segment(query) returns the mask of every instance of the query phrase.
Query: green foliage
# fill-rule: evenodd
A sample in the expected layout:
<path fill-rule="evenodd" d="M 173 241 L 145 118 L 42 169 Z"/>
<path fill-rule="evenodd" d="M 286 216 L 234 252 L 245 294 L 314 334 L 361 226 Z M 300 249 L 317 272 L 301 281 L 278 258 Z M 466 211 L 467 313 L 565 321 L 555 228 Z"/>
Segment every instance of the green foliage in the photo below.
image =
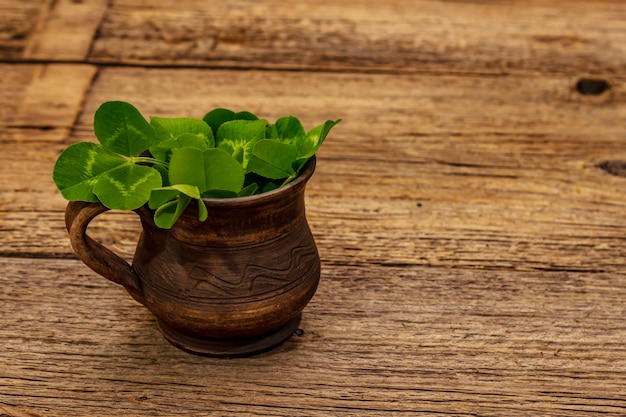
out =
<path fill-rule="evenodd" d="M 230 110 L 222 108 L 217 108 L 207 113 L 203 118 L 203 121 L 211 127 L 214 136 L 217 136 L 218 128 L 223 124 L 229 121 L 238 120 L 248 120 L 253 121 L 259 118 L 255 115 L 247 111 L 236 113 Z"/>
<path fill-rule="evenodd" d="M 71 145 L 60 155 L 55 165 L 53 173 L 53 179 L 64 198 L 72 201 L 76 200 L 90 202 L 100 201 L 94 192 L 94 185 L 109 172 L 128 163 L 125 158 L 94 143 L 83 142 Z"/>
<path fill-rule="evenodd" d="M 296 145 L 271 139 L 264 139 L 256 143 L 248 165 L 248 170 L 266 178 L 274 179 L 278 179 L 295 177 L 295 172 L 292 166 L 298 155 L 298 149 Z"/>
<path fill-rule="evenodd" d="M 159 142 L 152 126 L 146 121 L 135 107 L 127 103 L 118 101 L 113 101 L 102 104 L 96 112 L 94 120 L 94 131 L 95 135 L 101 144 L 107 149 L 125 156 L 130 157 L 143 151 L 152 145 Z"/>
<path fill-rule="evenodd" d="M 154 127 L 155 133 L 159 142 L 171 139 L 177 139 L 183 136 L 190 136 L 197 139 L 198 143 L 206 143 L 209 147 L 214 147 L 214 135 L 211 129 L 206 123 L 201 120 L 190 118 L 171 118 L 151 117 L 151 125 Z"/>
<path fill-rule="evenodd" d="M 200 119 L 152 117 L 149 123 L 132 104 L 112 100 L 101 105 L 94 115 L 94 133 L 100 143 L 84 142 L 74 144 L 65 149 L 56 162 L 53 173 L 53 179 L 64 198 L 73 201 L 100 202 L 111 209 L 134 210 L 146 204 L 155 212 L 155 224 L 162 228 L 170 228 L 193 201 L 197 203 L 199 221 L 205 221 L 209 214 L 202 198 L 230 198 L 257 194 L 277 188 L 296 178 L 306 163 L 316 152 L 330 131 L 341 120 L 329 121 L 306 132 L 299 120 L 293 116 L 280 118 L 273 126 L 249 112 L 236 112 L 221 108 L 213 110 Z"/>
<path fill-rule="evenodd" d="M 243 186 L 245 173 L 240 163 L 231 155 L 222 149 L 214 148 L 203 150 L 187 147 L 174 150 L 170 161 L 169 178 L 173 184 L 186 184 L 195 185 L 203 193 L 213 190 L 231 191 L 235 193 L 239 192 Z"/>
<path fill-rule="evenodd" d="M 101 177 L 94 186 L 94 193 L 105 206 L 122 210 L 133 210 L 141 206 L 147 202 L 153 189 L 161 187 L 162 181 L 160 174 L 155 170 L 147 166 L 132 164 L 126 164 L 108 172 L 107 175 Z"/>
<path fill-rule="evenodd" d="M 267 120 L 233 120 L 224 123 L 220 126 L 217 132 L 216 147 L 224 150 L 233 156 L 241 165 L 245 169 L 251 156 L 257 142 L 265 138 Z"/>

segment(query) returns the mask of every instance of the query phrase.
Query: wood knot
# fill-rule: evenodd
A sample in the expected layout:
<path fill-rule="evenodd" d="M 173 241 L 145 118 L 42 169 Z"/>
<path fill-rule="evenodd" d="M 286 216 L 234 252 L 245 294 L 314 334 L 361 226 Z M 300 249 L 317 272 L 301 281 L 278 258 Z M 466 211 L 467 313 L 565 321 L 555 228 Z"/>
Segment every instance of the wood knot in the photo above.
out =
<path fill-rule="evenodd" d="M 599 95 L 610 89 L 610 85 L 607 81 L 600 79 L 593 79 L 583 78 L 578 81 L 576 85 L 576 89 L 580 94 L 585 95 Z"/>
<path fill-rule="evenodd" d="M 613 175 L 619 176 L 626 177 L 626 161 L 614 160 L 604 161 L 598 164 L 597 166 L 607 172 Z"/>

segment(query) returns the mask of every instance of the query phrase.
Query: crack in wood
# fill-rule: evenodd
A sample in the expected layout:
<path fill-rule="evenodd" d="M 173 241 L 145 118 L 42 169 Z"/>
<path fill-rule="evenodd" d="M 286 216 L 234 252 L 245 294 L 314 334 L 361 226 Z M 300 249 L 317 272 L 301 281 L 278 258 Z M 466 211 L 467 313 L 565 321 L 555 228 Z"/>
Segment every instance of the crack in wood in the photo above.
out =
<path fill-rule="evenodd" d="M 601 169 L 602 169 L 610 174 L 622 177 L 626 177 L 626 161 L 616 160 L 609 160 L 601 162 L 596 166 Z"/>

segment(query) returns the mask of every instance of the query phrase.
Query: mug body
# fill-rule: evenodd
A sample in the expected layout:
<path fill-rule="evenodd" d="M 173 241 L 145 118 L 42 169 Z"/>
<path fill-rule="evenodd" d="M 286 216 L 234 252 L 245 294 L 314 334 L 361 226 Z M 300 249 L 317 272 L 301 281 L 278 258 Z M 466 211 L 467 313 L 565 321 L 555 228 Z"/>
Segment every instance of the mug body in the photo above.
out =
<path fill-rule="evenodd" d="M 203 222 L 198 221 L 197 207 L 190 206 L 170 230 L 162 230 L 154 225 L 151 214 L 147 209 L 140 212 L 143 229 L 136 251 L 132 267 L 140 282 L 144 305 L 155 315 L 161 331 L 168 340 L 178 347 L 197 353 L 221 356 L 241 356 L 268 349 L 282 342 L 297 329 L 302 311 L 315 292 L 320 278 L 320 258 L 305 214 L 304 191 L 306 183 L 314 171 L 314 158 L 295 180 L 281 188 L 254 196 L 228 199 L 205 199 L 209 218 Z"/>

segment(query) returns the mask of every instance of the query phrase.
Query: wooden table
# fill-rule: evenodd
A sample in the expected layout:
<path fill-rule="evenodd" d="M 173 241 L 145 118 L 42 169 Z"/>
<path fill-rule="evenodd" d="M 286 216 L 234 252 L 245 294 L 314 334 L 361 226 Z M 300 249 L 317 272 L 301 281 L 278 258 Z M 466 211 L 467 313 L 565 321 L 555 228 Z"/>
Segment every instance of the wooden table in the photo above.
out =
<path fill-rule="evenodd" d="M 626 3 L 620 0 L 472 1 L 347 0 L 287 1 L 0 0 L 0 416 L 377 416 L 388 415 L 541 416 L 626 415 Z M 200 117 L 213 106 L 247 109 L 269 119 L 295 113 L 308 129 L 330 118 L 344 118 L 318 153 L 318 169 L 307 189 L 307 215 L 322 257 L 322 280 L 318 292 L 305 311 L 300 332 L 274 351 L 250 358 L 227 360 L 192 356 L 173 347 L 162 338 L 150 313 L 118 287 L 93 273 L 73 256 L 62 221 L 65 204 L 51 180 L 52 165 L 63 147 L 78 140 L 93 140 L 93 112 L 106 100 L 129 100 L 146 115 Z M 133 214 L 106 213 L 92 226 L 92 234 L 126 257 L 132 256 L 139 223 Z"/>

